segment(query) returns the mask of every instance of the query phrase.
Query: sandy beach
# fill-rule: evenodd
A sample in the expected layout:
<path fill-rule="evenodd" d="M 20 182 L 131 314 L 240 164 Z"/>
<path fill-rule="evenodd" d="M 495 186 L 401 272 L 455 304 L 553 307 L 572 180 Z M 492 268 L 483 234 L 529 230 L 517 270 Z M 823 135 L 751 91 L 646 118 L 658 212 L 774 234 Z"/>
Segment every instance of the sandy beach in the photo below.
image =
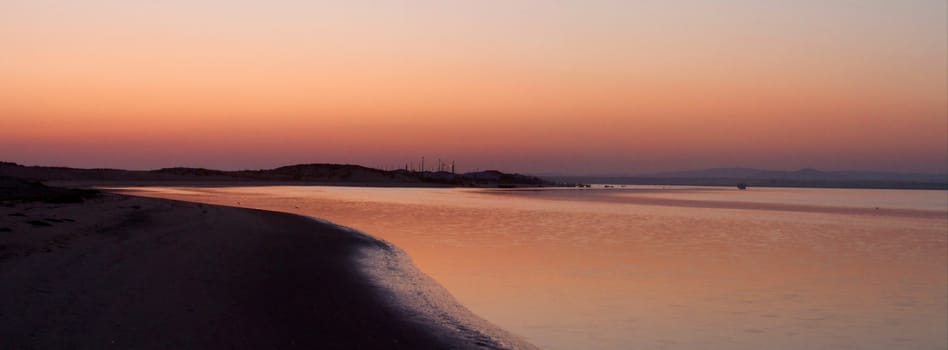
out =
<path fill-rule="evenodd" d="M 9 203 L 0 208 L 0 349 L 54 348 L 121 349 L 217 348 L 529 348 L 533 346 L 475 316 L 458 303 L 441 286 L 414 268 L 408 256 L 392 245 L 359 232 L 300 215 L 104 193 L 83 203 L 59 204 L 36 202 Z"/>

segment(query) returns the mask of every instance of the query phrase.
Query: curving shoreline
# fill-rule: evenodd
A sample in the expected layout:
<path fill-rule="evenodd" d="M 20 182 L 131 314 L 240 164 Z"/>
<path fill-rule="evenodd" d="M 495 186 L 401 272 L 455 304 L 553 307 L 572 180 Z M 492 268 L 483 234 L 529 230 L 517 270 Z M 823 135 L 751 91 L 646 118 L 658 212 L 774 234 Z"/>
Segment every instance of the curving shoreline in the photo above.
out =
<path fill-rule="evenodd" d="M 393 245 L 366 235 L 368 239 L 374 240 L 384 246 L 380 249 L 370 248 L 361 248 L 358 260 L 360 269 L 374 284 L 379 295 L 411 320 L 425 324 L 427 328 L 436 329 L 433 333 L 444 343 L 464 348 L 519 349 L 538 349 L 537 347 L 475 315 L 461 304 L 442 286 L 414 266 L 409 255 Z M 345 228 L 360 234 L 357 230 Z"/>
<path fill-rule="evenodd" d="M 477 317 L 455 301 L 446 290 L 412 266 L 410 258 L 396 247 L 366 234 L 320 220 L 294 214 L 111 194 L 79 204 L 22 203 L 0 208 L 0 228 L 10 229 L 0 234 L 0 338 L 8 348 L 458 348 L 535 348 L 528 343 Z M 49 219 L 46 226 L 28 222 Z"/>

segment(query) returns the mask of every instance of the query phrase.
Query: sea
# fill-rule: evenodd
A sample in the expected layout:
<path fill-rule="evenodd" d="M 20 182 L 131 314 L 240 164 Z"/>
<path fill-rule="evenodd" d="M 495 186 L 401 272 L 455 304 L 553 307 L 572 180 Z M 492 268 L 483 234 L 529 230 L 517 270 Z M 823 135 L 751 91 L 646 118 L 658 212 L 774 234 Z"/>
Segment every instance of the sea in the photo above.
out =
<path fill-rule="evenodd" d="M 417 267 L 446 288 L 460 303 L 481 317 L 545 349 L 948 349 L 948 190 L 902 190 L 708 187 L 595 185 L 591 188 L 542 188 L 520 189 L 331 187 L 310 186 L 194 187 L 139 187 L 124 190 L 140 195 L 297 213 L 325 219 L 390 242 L 408 253 Z"/>

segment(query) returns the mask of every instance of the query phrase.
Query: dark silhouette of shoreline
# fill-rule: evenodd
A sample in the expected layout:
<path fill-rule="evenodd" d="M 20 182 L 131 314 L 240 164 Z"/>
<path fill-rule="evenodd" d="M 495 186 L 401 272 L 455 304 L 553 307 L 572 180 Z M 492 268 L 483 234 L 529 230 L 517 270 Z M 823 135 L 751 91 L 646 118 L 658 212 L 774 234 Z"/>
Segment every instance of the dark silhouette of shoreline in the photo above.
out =
<path fill-rule="evenodd" d="M 0 162 L 0 176 L 4 176 L 39 181 L 73 182 L 94 184 L 99 183 L 145 184 L 170 182 L 208 185 L 238 183 L 242 185 L 257 184 L 269 185 L 280 184 L 354 185 L 363 186 L 420 187 L 434 186 L 471 187 L 528 187 L 553 186 L 558 184 L 537 177 L 519 174 L 513 174 L 492 170 L 456 174 L 448 171 L 433 171 L 383 170 L 348 164 L 302 164 L 280 167 L 272 169 L 227 171 L 199 168 L 177 167 L 146 171 L 113 169 L 80 169 L 64 167 L 27 166 L 6 162 Z"/>

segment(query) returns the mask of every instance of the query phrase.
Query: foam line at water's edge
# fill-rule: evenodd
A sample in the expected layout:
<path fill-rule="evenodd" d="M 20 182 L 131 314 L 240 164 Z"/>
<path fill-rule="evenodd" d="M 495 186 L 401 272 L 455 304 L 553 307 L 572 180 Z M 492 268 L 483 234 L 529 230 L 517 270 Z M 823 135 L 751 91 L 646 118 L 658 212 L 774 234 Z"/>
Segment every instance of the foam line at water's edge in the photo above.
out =
<path fill-rule="evenodd" d="M 537 347 L 476 315 L 461 304 L 442 286 L 429 276 L 417 269 L 408 254 L 393 244 L 364 232 L 320 218 L 300 215 L 321 224 L 330 225 L 373 244 L 363 245 L 354 259 L 358 269 L 374 287 L 380 297 L 388 301 L 410 320 L 438 330 L 437 336 L 459 348 L 536 349 Z M 462 338 L 464 343 L 456 344 Z"/>

